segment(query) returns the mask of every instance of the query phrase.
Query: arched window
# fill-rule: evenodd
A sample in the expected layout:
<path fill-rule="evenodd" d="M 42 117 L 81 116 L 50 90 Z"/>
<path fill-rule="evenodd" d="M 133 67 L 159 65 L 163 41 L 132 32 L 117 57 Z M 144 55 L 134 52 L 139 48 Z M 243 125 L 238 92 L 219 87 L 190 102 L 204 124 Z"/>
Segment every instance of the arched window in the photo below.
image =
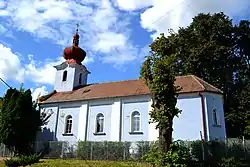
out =
<path fill-rule="evenodd" d="M 80 73 L 79 78 L 79 84 L 82 84 L 82 73 Z"/>
<path fill-rule="evenodd" d="M 137 111 L 133 111 L 131 115 L 131 132 L 136 132 L 140 131 L 140 113 Z"/>
<path fill-rule="evenodd" d="M 63 75 L 62 81 L 66 81 L 67 79 L 67 71 L 65 71 L 64 70 Z"/>
<path fill-rule="evenodd" d="M 72 126 L 73 120 L 71 115 L 69 115 L 66 117 L 65 126 L 66 124 L 65 129 L 65 134 L 71 134 L 72 132 Z"/>
<path fill-rule="evenodd" d="M 218 125 L 219 124 L 218 119 L 217 110 L 215 109 L 214 108 L 212 112 L 214 125 Z"/>
<path fill-rule="evenodd" d="M 100 114 L 97 114 L 96 119 L 96 133 L 100 133 L 104 132 L 104 115 L 102 113 L 98 113 Z"/>

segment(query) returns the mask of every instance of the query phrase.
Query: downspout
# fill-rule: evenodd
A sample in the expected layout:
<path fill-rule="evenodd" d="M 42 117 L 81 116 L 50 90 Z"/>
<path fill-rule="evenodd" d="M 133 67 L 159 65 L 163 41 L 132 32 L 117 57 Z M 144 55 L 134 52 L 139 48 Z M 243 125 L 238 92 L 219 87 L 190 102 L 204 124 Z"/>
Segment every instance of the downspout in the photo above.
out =
<path fill-rule="evenodd" d="M 59 114 L 59 105 L 57 105 L 57 110 L 56 123 L 55 130 L 54 139 L 52 140 L 56 141 L 57 139 L 56 135 L 57 137 L 57 133 L 58 124 Z"/>
<path fill-rule="evenodd" d="M 120 98 L 120 112 L 119 110 L 120 114 L 120 119 L 119 117 L 120 121 L 119 132 L 119 141 L 121 141 L 122 135 L 122 123 L 123 125 L 122 116 L 122 108 L 123 104 L 122 106 L 122 101 Z"/>
<path fill-rule="evenodd" d="M 206 119 L 205 106 L 204 102 L 204 98 L 202 94 L 200 92 L 199 95 L 201 99 L 201 105 L 202 109 L 201 107 L 202 113 L 202 127 L 203 131 L 204 141 L 205 141 L 209 140 L 207 138 L 207 132 Z"/>
<path fill-rule="evenodd" d="M 85 133 L 85 137 L 84 141 L 87 141 L 88 125 L 89 117 L 89 102 L 87 102 L 87 109 L 86 120 Z"/>

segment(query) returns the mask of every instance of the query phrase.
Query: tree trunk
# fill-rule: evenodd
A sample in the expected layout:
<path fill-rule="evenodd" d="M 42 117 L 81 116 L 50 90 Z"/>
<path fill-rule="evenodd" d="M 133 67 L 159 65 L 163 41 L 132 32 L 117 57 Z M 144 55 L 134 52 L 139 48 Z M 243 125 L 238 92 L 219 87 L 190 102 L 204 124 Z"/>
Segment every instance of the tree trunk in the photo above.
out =
<path fill-rule="evenodd" d="M 168 128 L 164 127 L 159 128 L 159 145 L 160 151 L 164 152 L 165 153 L 169 151 L 170 147 L 170 146 L 172 143 L 172 131 L 173 131 L 172 127 L 173 123 L 173 119 L 169 119 L 169 126 Z"/>

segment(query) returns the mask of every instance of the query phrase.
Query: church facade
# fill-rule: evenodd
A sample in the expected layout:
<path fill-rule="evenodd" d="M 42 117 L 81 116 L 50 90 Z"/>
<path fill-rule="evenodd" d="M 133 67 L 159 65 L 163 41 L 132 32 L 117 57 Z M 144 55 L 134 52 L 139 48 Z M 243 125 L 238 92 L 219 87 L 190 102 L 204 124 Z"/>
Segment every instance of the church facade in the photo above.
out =
<path fill-rule="evenodd" d="M 149 123 L 150 118 L 149 114 L 152 102 L 149 90 L 142 80 L 127 80 L 123 81 L 92 84 L 87 84 L 87 78 L 90 73 L 82 63 L 86 55 L 85 51 L 78 47 L 79 39 L 78 33 L 76 33 L 73 42 L 73 46 L 64 49 L 64 54 L 65 62 L 56 66 L 56 75 L 54 87 L 54 91 L 49 94 L 39 98 L 39 102 L 40 110 L 45 112 L 51 115 L 47 125 L 45 125 L 41 134 L 39 140 L 61 141 L 76 142 L 80 140 L 85 141 L 156 141 L 159 133 L 154 124 Z M 174 140 L 198 140 L 203 139 L 207 141 L 217 139 L 225 139 L 226 135 L 224 114 L 223 107 L 223 96 L 221 91 L 203 80 L 193 75 L 177 76 L 175 84 L 182 88 L 179 94 L 177 102 L 177 107 L 183 111 L 174 119 L 173 132 L 173 136 Z"/>

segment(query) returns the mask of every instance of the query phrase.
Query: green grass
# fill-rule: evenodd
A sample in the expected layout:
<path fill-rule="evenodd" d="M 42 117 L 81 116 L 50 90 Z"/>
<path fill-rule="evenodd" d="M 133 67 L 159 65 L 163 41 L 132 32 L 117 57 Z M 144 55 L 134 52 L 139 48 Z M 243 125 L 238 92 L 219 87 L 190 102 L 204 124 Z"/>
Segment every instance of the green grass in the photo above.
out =
<path fill-rule="evenodd" d="M 118 162 L 112 161 L 94 161 L 76 160 L 67 160 L 58 159 L 54 160 L 40 160 L 40 162 L 30 166 L 33 167 L 153 167 L 148 164 L 144 164 L 135 162 L 124 162 L 116 161 Z M 3 161 L 0 161 L 0 167 L 4 167 L 5 166 Z"/>

